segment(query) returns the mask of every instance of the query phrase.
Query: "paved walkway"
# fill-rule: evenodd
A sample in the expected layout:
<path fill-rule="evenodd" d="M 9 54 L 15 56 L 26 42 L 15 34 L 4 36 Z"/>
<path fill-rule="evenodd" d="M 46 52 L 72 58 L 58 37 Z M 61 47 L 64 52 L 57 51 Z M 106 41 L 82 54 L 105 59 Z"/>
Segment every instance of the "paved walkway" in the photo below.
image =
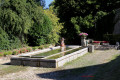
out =
<path fill-rule="evenodd" d="M 55 69 L 53 68 L 46 68 L 30 67 L 22 67 L 20 71 L 16 72 L 13 71 L 13 72 L 6 73 L 5 75 L 0 75 L 0 80 L 92 80 L 92 79 L 94 76 L 99 67 L 104 64 L 109 62 L 113 57 L 113 56 L 118 55 L 120 55 L 120 51 L 118 50 L 101 50 L 103 51 L 98 50 L 93 53 L 89 53 L 83 56 L 78 59 L 68 63 L 62 67 L 60 68 Z M 2 70 L 6 70 L 3 68 L 11 67 L 11 68 L 15 66 L 4 64 L 10 61 L 6 59 L 6 60 L 0 62 L 0 69 L 2 73 Z M 19 66 L 16 66 L 16 68 L 19 68 Z M 26 68 L 27 69 L 22 69 L 22 68 Z"/>

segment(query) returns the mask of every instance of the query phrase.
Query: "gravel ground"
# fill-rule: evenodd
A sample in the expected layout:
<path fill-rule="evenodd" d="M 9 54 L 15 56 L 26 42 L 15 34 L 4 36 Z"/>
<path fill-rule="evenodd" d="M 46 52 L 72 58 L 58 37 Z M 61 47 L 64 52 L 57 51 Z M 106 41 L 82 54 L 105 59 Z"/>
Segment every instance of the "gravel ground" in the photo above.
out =
<path fill-rule="evenodd" d="M 120 54 L 120 51 L 118 50 L 97 50 L 93 53 L 89 53 L 75 60 L 64 65 L 63 67 L 55 69 L 53 68 L 47 68 L 31 67 L 26 67 L 26 71 L 25 69 L 21 69 L 20 71 L 16 72 L 13 71 L 13 72 L 6 73 L 5 75 L 0 75 L 0 80 L 93 80 L 91 79 L 95 76 L 94 75 L 98 69 L 102 65 L 109 62 L 113 57 L 113 56 L 118 55 Z M 0 70 L 2 70 L 8 67 L 13 65 L 11 65 L 5 64 L 8 63 L 10 61 L 9 58 L 3 58 L 5 59 L 0 59 Z"/>

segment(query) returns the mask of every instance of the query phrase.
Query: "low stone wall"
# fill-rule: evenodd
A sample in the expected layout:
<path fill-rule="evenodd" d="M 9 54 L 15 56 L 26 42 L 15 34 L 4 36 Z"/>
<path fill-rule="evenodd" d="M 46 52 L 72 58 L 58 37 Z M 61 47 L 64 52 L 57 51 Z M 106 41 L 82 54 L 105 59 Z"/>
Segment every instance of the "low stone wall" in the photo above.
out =
<path fill-rule="evenodd" d="M 78 57 L 82 56 L 87 53 L 88 53 L 88 48 L 84 48 L 84 49 L 79 50 L 70 54 L 64 56 L 54 60 L 47 60 L 46 58 L 42 59 L 45 60 L 40 62 L 45 64 L 41 64 L 41 67 L 46 67 L 55 68 L 63 66 L 64 64 L 78 58 Z"/>
<path fill-rule="evenodd" d="M 79 50 L 70 54 L 64 56 L 54 60 L 50 60 L 45 58 L 37 58 L 23 57 L 16 56 L 11 58 L 11 64 L 14 65 L 19 65 L 28 66 L 41 67 L 56 68 L 62 66 L 66 63 L 75 59 L 87 53 L 88 52 L 88 48 L 84 48 L 84 49 Z M 77 45 L 76 47 L 78 47 Z M 73 48 L 75 48 L 74 46 Z"/>

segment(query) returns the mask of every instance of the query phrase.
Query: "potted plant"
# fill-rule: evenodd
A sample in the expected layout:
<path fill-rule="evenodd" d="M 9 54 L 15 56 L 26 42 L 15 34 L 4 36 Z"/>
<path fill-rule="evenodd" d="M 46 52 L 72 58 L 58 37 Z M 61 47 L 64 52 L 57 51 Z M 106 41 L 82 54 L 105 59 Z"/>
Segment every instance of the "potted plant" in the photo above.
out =
<path fill-rule="evenodd" d="M 87 46 L 86 43 L 87 45 L 86 41 L 86 37 L 89 35 L 87 33 L 83 33 L 83 32 L 79 34 L 81 37 L 81 46 L 84 46 L 82 47 Z"/>
<path fill-rule="evenodd" d="M 81 38 L 85 38 L 89 35 L 87 33 L 83 33 L 83 32 L 79 34 L 81 37 Z"/>

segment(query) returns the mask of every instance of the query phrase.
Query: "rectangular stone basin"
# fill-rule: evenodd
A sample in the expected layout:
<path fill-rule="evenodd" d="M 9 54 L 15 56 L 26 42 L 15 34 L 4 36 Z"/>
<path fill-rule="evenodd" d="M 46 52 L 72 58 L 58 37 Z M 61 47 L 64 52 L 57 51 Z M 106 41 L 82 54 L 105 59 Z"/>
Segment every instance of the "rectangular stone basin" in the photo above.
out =
<path fill-rule="evenodd" d="M 63 66 L 66 63 L 70 61 L 71 61 L 85 54 L 88 52 L 88 48 L 81 48 L 81 49 L 78 49 L 80 46 L 76 46 L 76 45 L 70 45 L 66 47 L 71 48 L 71 49 L 64 51 L 64 53 L 66 52 L 67 53 L 67 52 L 70 52 L 69 54 L 66 54 L 64 56 L 61 56 L 61 57 L 57 57 L 58 58 L 50 59 L 52 57 L 63 53 L 63 52 L 60 52 L 60 53 L 53 54 L 42 58 L 42 57 L 41 58 L 38 57 L 36 58 L 36 57 L 32 57 L 33 55 L 38 54 L 40 52 L 42 53 L 42 52 L 46 52 L 46 50 L 48 51 L 50 51 L 50 49 L 48 50 L 47 48 L 46 50 L 41 50 L 36 52 L 31 52 L 31 53 L 25 54 L 24 55 L 22 54 L 22 55 L 15 56 L 11 58 L 11 63 L 12 65 L 34 66 L 34 67 L 48 67 L 48 68 L 57 68 L 57 67 L 60 67 Z M 54 47 L 54 49 L 59 49 L 61 47 L 57 46 L 57 47 Z M 70 52 L 70 51 L 75 50 L 76 51 Z M 78 50 L 75 50 L 75 49 L 78 49 Z"/>
<path fill-rule="evenodd" d="M 68 52 L 69 54 L 62 56 L 62 53 L 59 53 L 53 56 L 48 56 L 48 57 L 43 58 L 42 60 L 44 61 L 41 61 L 41 67 L 51 67 L 51 68 L 57 68 L 57 67 L 60 67 L 63 66 L 64 64 L 73 60 L 77 59 L 78 57 L 83 56 L 84 54 L 88 53 L 88 48 L 83 48 L 78 50 L 76 49 L 75 51 L 73 50 L 74 52 L 70 53 Z M 48 65 L 50 65 L 48 66 Z M 77 50 L 77 51 L 76 50 Z M 57 56 L 57 57 L 56 57 Z"/>
<path fill-rule="evenodd" d="M 51 50 L 47 52 L 36 54 L 37 55 L 32 55 L 31 58 L 43 58 L 48 56 L 53 55 L 57 53 L 60 53 L 61 51 L 60 47 L 59 49 Z M 69 50 L 73 48 L 71 48 L 66 48 L 66 50 Z"/>

